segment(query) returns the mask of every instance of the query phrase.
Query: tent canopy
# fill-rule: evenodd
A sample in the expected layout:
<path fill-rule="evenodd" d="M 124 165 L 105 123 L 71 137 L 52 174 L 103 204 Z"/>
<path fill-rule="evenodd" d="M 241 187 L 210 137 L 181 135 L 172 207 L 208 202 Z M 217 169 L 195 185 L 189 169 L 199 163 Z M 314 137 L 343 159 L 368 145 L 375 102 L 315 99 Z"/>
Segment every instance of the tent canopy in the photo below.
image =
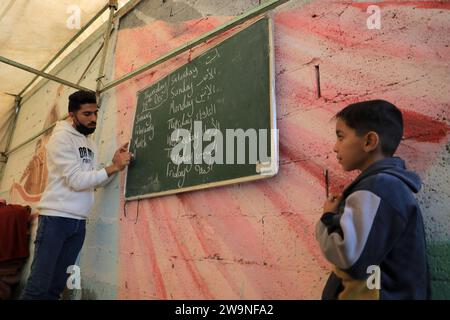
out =
<path fill-rule="evenodd" d="M 108 0 L 1 0 L 0 5 L 0 56 L 35 69 L 51 73 L 52 68 L 57 65 L 60 61 L 101 25 L 108 20 Z M 14 114 L 15 96 L 24 94 L 33 87 L 28 85 L 37 76 L 33 74 L 4 63 L 0 62 L 0 152 L 5 152 L 7 137 Z M 52 62 L 53 58 L 65 47 L 67 43 L 85 27 L 93 18 L 97 19 L 69 46 Z M 130 0 L 118 0 L 119 8 L 126 4 Z M 39 82 L 34 81 L 33 86 Z"/>

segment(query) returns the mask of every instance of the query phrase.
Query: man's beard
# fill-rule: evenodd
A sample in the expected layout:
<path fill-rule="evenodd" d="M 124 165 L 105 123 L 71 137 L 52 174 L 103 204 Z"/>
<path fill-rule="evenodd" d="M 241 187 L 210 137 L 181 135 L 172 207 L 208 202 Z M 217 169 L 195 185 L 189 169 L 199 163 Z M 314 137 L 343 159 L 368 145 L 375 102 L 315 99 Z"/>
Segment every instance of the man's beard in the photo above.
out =
<path fill-rule="evenodd" d="M 74 116 L 74 119 L 77 121 L 74 121 L 76 130 L 82 134 L 86 136 L 91 134 L 95 131 L 96 127 L 91 128 L 87 127 L 80 123 L 76 116 Z"/>

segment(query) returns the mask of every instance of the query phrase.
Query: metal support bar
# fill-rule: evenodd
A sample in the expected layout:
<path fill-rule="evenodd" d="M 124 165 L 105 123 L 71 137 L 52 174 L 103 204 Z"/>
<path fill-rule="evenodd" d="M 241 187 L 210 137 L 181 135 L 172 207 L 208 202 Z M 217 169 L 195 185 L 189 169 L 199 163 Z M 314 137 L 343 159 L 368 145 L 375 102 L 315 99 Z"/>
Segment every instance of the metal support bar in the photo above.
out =
<path fill-rule="evenodd" d="M 43 73 L 72 43 L 106 10 L 110 8 L 118 9 L 118 4 L 117 0 L 109 0 L 108 4 L 106 5 L 73 37 L 69 41 L 47 64 L 41 71 L 39 71 L 0 56 L 0 61 L 21 69 L 37 74 L 37 75 L 21 92 L 16 98 L 21 98 L 21 96 L 32 84 L 39 76 L 62 83 L 80 90 L 94 91 L 77 84 L 81 81 L 81 77 L 76 85 L 64 80 L 48 74 Z M 14 123 L 8 143 L 5 152 L 0 155 L 7 160 L 7 156 L 45 133 L 56 125 L 56 122 L 45 128 L 34 135 L 13 148 L 9 150 L 18 114 L 18 109 L 15 115 Z M 105 43 L 100 46 L 99 50 L 95 53 L 94 57 L 84 72 L 88 70 L 93 61 L 104 45 Z M 61 120 L 67 119 L 68 115 L 65 115 Z M 20 101 L 16 105 L 20 110 Z M 110 32 L 107 32 L 109 38 Z M 110 15 L 110 22 L 111 20 L 111 13 Z"/>
<path fill-rule="evenodd" d="M 54 81 L 68 86 L 79 90 L 94 91 L 92 90 L 73 83 L 60 78 L 38 70 L 27 66 L 9 59 L 0 56 L 0 62 L 1 62 L 26 71 Z"/>
<path fill-rule="evenodd" d="M 73 36 L 55 55 L 46 65 L 42 70 L 41 68 L 41 72 L 45 72 L 46 69 L 65 51 L 83 32 L 90 26 L 109 8 L 109 4 L 107 4 L 92 18 Z M 18 95 L 23 97 L 23 95 L 28 88 L 40 77 L 36 76 L 26 85 Z"/>
<path fill-rule="evenodd" d="M 104 44 L 102 43 L 97 50 L 90 61 L 85 69 L 77 82 L 77 84 L 79 84 L 90 68 L 101 51 L 103 47 Z"/>
<path fill-rule="evenodd" d="M 15 97 L 14 112 L 14 116 L 11 129 L 9 134 L 5 149 L 5 153 L 4 154 L 7 159 L 8 152 L 11 144 L 17 121 L 19 112 L 20 111 L 21 101 L 22 97 L 18 96 Z"/>
<path fill-rule="evenodd" d="M 131 78 L 136 75 L 169 59 L 174 56 L 195 46 L 211 38 L 220 33 L 230 29 L 235 26 L 264 12 L 274 8 L 290 0 L 277 0 L 275 1 L 271 1 L 244 14 L 234 19 L 224 26 L 215 29 L 205 35 L 190 42 L 184 46 L 178 48 L 164 56 L 144 66 L 139 69 L 112 82 L 103 88 L 98 93 L 103 92 Z M 56 125 L 56 122 L 49 126 L 26 140 L 5 153 L 6 156 L 14 152 L 18 149 L 32 141 L 52 128 Z M 144 68 L 148 68 L 137 73 L 136 72 Z M 67 115 L 61 119 L 67 119 Z M 86 90 L 93 91 L 88 89 L 83 89 Z"/>
<path fill-rule="evenodd" d="M 97 82 L 96 93 L 97 91 L 98 95 L 102 85 L 102 79 L 105 75 L 104 72 L 106 60 L 106 57 L 108 52 L 110 36 L 112 27 L 115 10 L 117 10 L 118 6 L 118 4 L 117 0 L 110 0 L 109 3 L 109 9 L 110 9 L 108 22 L 104 37 L 104 42 L 102 56 Z"/>
<path fill-rule="evenodd" d="M 157 59 L 144 65 L 141 67 L 109 83 L 99 90 L 100 93 L 104 92 L 118 85 L 123 82 L 128 80 L 178 55 L 183 52 L 188 50 L 215 36 L 232 28 L 246 21 L 263 13 L 289 1 L 290 0 L 272 0 L 257 7 L 233 19 L 225 25 L 216 28 L 202 36 L 190 41 L 184 45 L 177 48 Z"/>
<path fill-rule="evenodd" d="M 13 137 L 17 122 L 17 118 L 19 117 L 20 105 L 22 98 L 21 96 L 16 96 L 14 102 L 14 117 L 12 121 L 12 124 L 10 132 L 8 136 L 8 140 L 7 140 L 5 148 L 5 152 L 0 153 L 0 162 L 2 162 L 6 164 L 8 161 L 8 152 L 10 145 L 11 147 L 11 142 Z M 0 172 L 0 181 L 3 179 L 4 167 Z"/>
<path fill-rule="evenodd" d="M 23 146 L 27 144 L 37 138 L 51 129 L 55 126 L 57 122 L 55 122 L 37 133 L 31 137 L 21 143 L 10 150 L 7 150 L 5 153 L 6 156 L 14 152 Z M 69 116 L 67 115 L 60 120 L 63 120 L 67 118 Z"/>

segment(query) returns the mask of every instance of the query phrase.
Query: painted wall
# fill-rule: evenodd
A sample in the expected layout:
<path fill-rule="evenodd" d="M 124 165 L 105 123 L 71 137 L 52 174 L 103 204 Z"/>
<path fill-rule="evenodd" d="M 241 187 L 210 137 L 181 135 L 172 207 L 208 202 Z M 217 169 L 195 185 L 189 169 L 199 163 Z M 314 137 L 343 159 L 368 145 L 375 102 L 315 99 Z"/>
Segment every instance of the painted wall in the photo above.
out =
<path fill-rule="evenodd" d="M 398 152 L 425 181 L 419 197 L 425 219 L 433 281 L 434 298 L 450 299 L 450 141 L 450 38 L 450 4 L 434 1 L 382 1 L 376 3 L 381 9 L 381 29 L 369 30 L 366 24 L 368 2 L 317 1 L 292 1 L 274 11 L 277 112 L 280 135 L 280 170 L 276 178 L 135 202 L 127 205 L 126 216 L 123 203 L 123 173 L 105 189 L 96 191 L 96 201 L 88 226 L 87 238 L 80 258 L 83 290 L 75 296 L 87 299 L 318 299 L 331 267 L 321 255 L 314 238 L 314 225 L 320 216 L 324 195 L 322 169 L 330 168 L 332 190 L 338 191 L 355 176 L 342 173 L 331 150 L 334 143 L 334 124 L 330 119 L 336 112 L 349 103 L 365 99 L 380 98 L 389 100 L 402 109 L 405 117 L 405 137 Z M 144 1 L 122 19 L 113 44 L 108 66 L 108 80 L 122 75 L 223 23 L 256 5 L 258 1 L 233 1 L 231 5 L 218 1 Z M 207 48 L 208 44 L 184 54 L 121 85 L 103 97 L 100 124 L 95 135 L 102 163 L 109 160 L 116 146 L 129 139 L 137 91 L 167 74 Z M 12 201 L 36 203 L 46 171 L 42 165 L 42 139 L 22 148 L 11 156 L 6 167 L 0 190 L 6 190 Z M 40 130 L 48 119 L 64 113 L 68 94 L 73 91 L 48 82 L 22 108 L 12 146 Z M 99 38 L 64 67 L 58 75 L 73 80 L 80 74 L 99 44 Z M 94 87 L 98 60 L 82 84 Z M 321 97 L 317 98 L 315 66 L 320 65 Z M 33 175 L 24 175 L 28 167 L 34 168 Z"/>

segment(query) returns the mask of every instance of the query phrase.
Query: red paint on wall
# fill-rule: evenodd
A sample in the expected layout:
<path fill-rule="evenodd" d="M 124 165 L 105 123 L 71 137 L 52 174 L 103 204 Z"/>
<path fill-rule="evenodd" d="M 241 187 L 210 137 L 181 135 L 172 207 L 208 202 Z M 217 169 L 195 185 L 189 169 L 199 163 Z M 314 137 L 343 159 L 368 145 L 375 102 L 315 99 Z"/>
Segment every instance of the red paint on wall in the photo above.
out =
<path fill-rule="evenodd" d="M 278 13 L 275 18 L 276 24 L 288 29 L 298 38 L 303 35 L 307 40 L 314 36 L 317 40 L 326 41 L 324 45 L 330 49 L 334 47 L 338 50 L 353 51 L 357 48 L 367 54 L 377 53 L 380 57 L 387 56 L 418 60 L 430 59 L 442 61 L 448 61 L 450 57 L 450 49 L 447 42 L 449 30 L 448 26 L 433 22 L 433 13 L 424 14 L 424 10 L 414 10 L 410 7 L 400 6 L 393 6 L 386 10 L 396 10 L 383 13 L 381 30 L 367 28 L 366 22 L 369 16 L 365 11 L 351 6 L 346 2 L 337 2 L 315 1 L 300 8 Z M 418 21 L 414 24 L 409 23 L 412 16 Z M 409 28 L 409 32 L 405 32 L 405 28 Z"/>
<path fill-rule="evenodd" d="M 376 5 L 382 8 L 384 7 L 393 6 L 393 7 L 406 6 L 427 9 L 443 9 L 450 10 L 450 3 L 447 1 L 379 1 L 375 2 L 350 2 L 351 6 L 360 8 L 366 10 L 368 6 L 372 5 Z"/>
<path fill-rule="evenodd" d="M 333 177 L 330 181 L 329 190 L 332 193 L 340 193 L 351 181 L 351 177 L 342 178 L 338 173 L 338 171 L 330 170 L 330 168 L 320 164 L 314 161 L 307 160 L 305 161 L 301 161 L 295 162 L 295 165 L 301 167 L 313 176 L 318 184 L 325 188 L 324 170 L 327 169 L 329 170 L 329 175 Z M 300 155 L 294 155 L 292 151 L 284 144 L 280 143 L 280 154 L 287 157 L 289 159 L 294 159 Z M 342 170 L 337 169 L 342 172 Z"/>
<path fill-rule="evenodd" d="M 142 244 L 142 250 L 143 256 L 147 260 L 147 264 L 150 266 L 150 270 L 148 270 L 147 275 L 152 278 L 152 282 L 156 293 L 156 298 L 161 299 L 167 299 L 168 297 L 163 278 L 162 272 L 159 266 L 156 252 L 154 246 L 153 234 L 149 231 L 149 225 L 150 221 L 144 217 L 140 217 L 146 221 L 142 221 L 137 225 L 137 229 L 139 233 L 139 243 Z M 141 210 L 145 212 L 150 211 L 147 205 L 149 201 L 138 201 L 138 205 L 139 207 L 139 202 L 143 202 Z M 138 215 L 136 218 L 139 219 Z"/>
<path fill-rule="evenodd" d="M 190 219 L 190 223 L 201 246 L 205 254 L 205 257 L 209 259 L 221 260 L 223 259 L 220 254 L 221 250 L 213 241 L 209 241 L 205 236 L 204 230 L 202 230 L 201 224 L 193 219 Z M 236 296 L 239 296 L 239 288 L 232 276 L 225 266 L 223 264 L 219 264 L 217 267 L 219 271 L 228 284 L 228 285 L 233 291 Z M 196 209 L 196 201 L 195 196 L 188 194 L 180 194 L 178 198 L 187 212 L 194 213 L 195 215 Z"/>
<path fill-rule="evenodd" d="M 329 264 L 323 257 L 320 252 L 317 242 L 314 237 L 314 232 L 315 224 L 308 221 L 303 217 L 302 213 L 296 212 L 292 212 L 288 202 L 284 199 L 283 195 L 273 190 L 270 184 L 265 181 L 258 183 L 258 187 L 271 202 L 281 211 L 282 215 L 287 221 L 289 225 L 297 234 L 300 238 L 303 244 L 307 246 L 309 252 L 315 259 L 318 264 L 318 267 L 326 269 Z"/>
<path fill-rule="evenodd" d="M 446 138 L 448 133 L 450 133 L 450 126 L 442 122 L 432 119 L 431 117 L 408 110 L 407 111 L 403 110 L 404 122 L 404 139 L 410 139 L 421 142 L 439 143 Z"/>
<path fill-rule="evenodd" d="M 343 172 L 335 160 L 332 148 L 334 137 L 333 125 L 328 122 L 337 111 L 349 103 L 370 99 L 381 98 L 391 101 L 404 111 L 405 138 L 398 152 L 421 173 L 425 173 L 448 139 L 450 126 L 429 116 L 446 113 L 448 93 L 440 95 L 432 93 L 437 82 L 422 79 L 419 73 L 434 74 L 440 64 L 450 58 L 450 51 L 439 39 L 449 39 L 446 30 L 417 22 L 431 13 L 418 8 L 446 9 L 446 5 L 433 1 L 420 2 L 406 1 L 396 7 L 398 17 L 383 20 L 384 31 L 368 31 L 364 24 L 368 16 L 361 4 L 350 5 L 346 2 L 314 1 L 308 4 L 275 15 L 276 92 L 280 137 L 280 173 L 273 179 L 142 201 L 140 216 L 136 225 L 131 220 L 123 220 L 120 226 L 119 298 L 136 298 L 149 297 L 149 291 L 154 292 L 155 298 L 220 298 L 224 296 L 238 298 L 318 298 L 329 266 L 321 254 L 314 237 L 314 226 L 320 214 L 324 195 L 323 168 L 329 168 L 331 178 L 331 192 L 339 192 L 354 177 Z M 130 71 L 223 22 L 227 18 L 208 18 L 171 25 L 160 21 L 146 27 L 120 31 L 117 44 L 116 77 Z M 118 122 L 118 141 L 125 141 L 132 125 L 133 108 L 136 104 L 136 92 L 198 55 L 201 50 L 196 48 L 147 72 L 117 88 Z M 322 98 L 316 98 L 314 63 L 320 63 Z M 302 250 L 298 253 L 288 245 L 291 238 L 295 239 Z M 156 274 L 135 276 L 145 267 Z M 395 1 L 386 1 L 381 6 L 392 8 Z M 265 240 L 261 232 L 272 236 L 272 243 Z M 167 258 L 176 266 L 172 269 L 167 267 Z M 396 24 L 412 26 L 404 31 Z M 217 287 L 218 278 L 223 288 Z M 402 79 L 393 81 L 393 75 Z M 263 222 L 272 219 L 273 224 Z M 313 270 L 308 275 L 304 270 Z M 423 87 L 429 91 L 420 92 Z"/>
<path fill-rule="evenodd" d="M 169 218 L 173 212 L 168 212 L 167 206 L 163 204 L 169 199 L 155 199 L 153 200 L 147 200 L 147 202 L 152 203 L 153 211 L 154 215 L 156 215 L 160 217 L 159 221 L 164 222 L 169 232 L 170 239 L 173 241 L 182 259 L 181 261 L 185 264 L 185 269 L 187 272 L 187 275 L 185 275 L 190 277 L 195 285 L 196 289 L 201 295 L 203 299 L 212 299 L 214 298 L 208 287 L 208 286 L 203 277 L 204 277 L 194 264 L 194 260 L 186 243 L 185 243 L 179 239 L 179 236 L 175 229 L 174 223 L 176 222 Z"/>

